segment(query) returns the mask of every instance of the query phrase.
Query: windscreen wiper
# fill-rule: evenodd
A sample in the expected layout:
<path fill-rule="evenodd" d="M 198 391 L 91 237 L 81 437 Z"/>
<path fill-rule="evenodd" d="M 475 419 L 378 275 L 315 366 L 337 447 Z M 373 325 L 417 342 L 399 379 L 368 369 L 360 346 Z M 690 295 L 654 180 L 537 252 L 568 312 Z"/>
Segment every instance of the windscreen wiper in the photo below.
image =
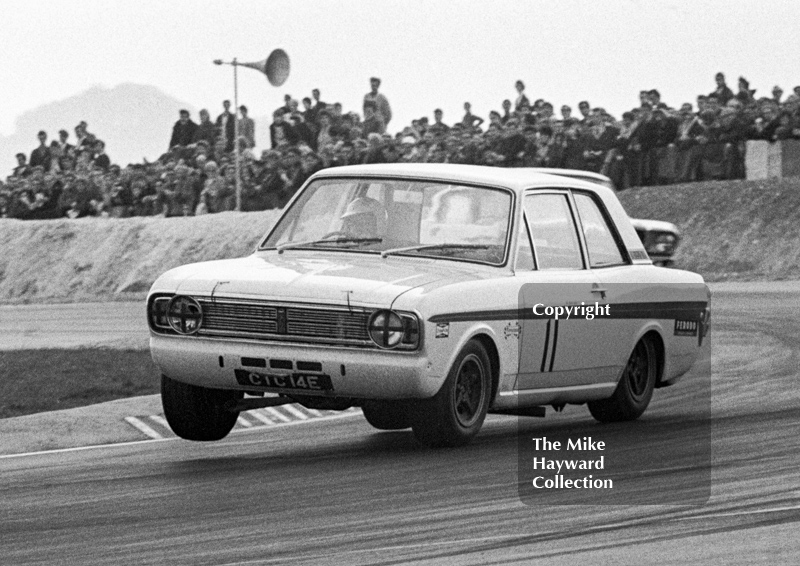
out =
<path fill-rule="evenodd" d="M 439 244 L 423 244 L 385 250 L 380 255 L 384 258 L 392 254 L 397 254 L 410 251 L 417 251 L 435 249 L 488 249 L 492 246 L 485 244 L 472 244 L 450 243 L 443 243 Z"/>
<path fill-rule="evenodd" d="M 288 249 L 304 247 L 322 244 L 358 243 L 378 243 L 382 242 L 382 238 L 367 238 L 345 237 L 344 238 L 328 239 L 321 239 L 296 242 L 290 242 L 277 246 L 276 249 L 279 254 Z"/>

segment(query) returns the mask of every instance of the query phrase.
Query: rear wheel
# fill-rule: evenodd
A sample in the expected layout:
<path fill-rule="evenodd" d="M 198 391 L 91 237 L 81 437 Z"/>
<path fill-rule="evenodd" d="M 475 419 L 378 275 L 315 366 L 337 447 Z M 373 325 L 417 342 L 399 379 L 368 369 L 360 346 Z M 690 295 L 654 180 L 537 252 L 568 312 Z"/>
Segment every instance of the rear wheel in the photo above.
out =
<path fill-rule="evenodd" d="M 491 363 L 484 347 L 480 342 L 474 340 L 467 343 L 457 357 L 440 391 L 432 398 L 417 402 L 414 407 L 412 417 L 412 425 L 415 436 L 422 444 L 433 447 L 465 445 L 480 430 L 488 410 L 492 386 Z"/>
<path fill-rule="evenodd" d="M 184 439 L 196 441 L 211 441 L 223 439 L 235 425 L 239 413 L 226 410 L 225 405 L 230 402 L 235 402 L 243 397 L 243 392 L 239 391 L 212 389 L 176 381 L 162 374 L 161 383 L 162 404 L 166 419 L 175 434 Z"/>
<path fill-rule="evenodd" d="M 657 377 L 658 365 L 656 345 L 651 337 L 645 337 L 638 342 L 629 359 L 614 393 L 611 398 L 587 403 L 592 417 L 601 422 L 614 422 L 635 420 L 644 413 L 652 397 Z"/>
<path fill-rule="evenodd" d="M 362 410 L 367 422 L 375 428 L 381 430 L 399 430 L 409 428 L 411 425 L 408 408 L 402 402 L 380 401 L 365 401 L 362 407 Z"/>

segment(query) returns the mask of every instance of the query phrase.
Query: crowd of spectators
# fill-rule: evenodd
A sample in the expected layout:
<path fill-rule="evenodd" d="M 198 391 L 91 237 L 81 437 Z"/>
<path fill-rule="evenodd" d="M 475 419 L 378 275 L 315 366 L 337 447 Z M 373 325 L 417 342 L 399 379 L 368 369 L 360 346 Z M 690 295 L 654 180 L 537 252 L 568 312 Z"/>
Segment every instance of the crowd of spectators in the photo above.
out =
<path fill-rule="evenodd" d="M 516 97 L 502 101 L 502 111 L 490 111 L 487 120 L 472 113 L 471 103 L 465 102 L 463 118 L 448 125 L 440 108 L 433 111 L 433 123 L 423 116 L 392 135 L 386 131 L 393 115 L 388 99 L 380 91 L 380 80 L 373 76 L 360 113 L 343 111 L 341 103 L 324 103 L 317 88 L 299 102 L 286 94 L 283 106 L 275 110 L 269 129 L 270 148 L 256 155 L 256 128 L 244 105 L 232 113 L 229 100 L 223 102 L 223 111 L 213 122 L 207 110 L 200 110 L 200 122 L 195 124 L 187 110 L 181 110 L 166 152 L 154 163 L 130 164 L 123 168 L 110 162 L 103 142 L 88 132 L 84 121 L 75 128 L 76 143 L 70 143 L 68 131 L 59 131 L 59 140 L 47 144 L 47 133 L 39 132 L 39 145 L 28 156 L 17 154 L 18 165 L 4 183 L 0 182 L 0 216 L 26 219 L 93 216 L 184 216 L 233 210 L 236 206 L 234 143 L 239 143 L 242 211 L 281 208 L 310 175 L 323 168 L 362 163 L 441 162 L 514 167 L 552 167 L 595 171 L 609 176 L 618 188 L 701 180 L 743 178 L 745 141 L 753 139 L 775 141 L 800 137 L 800 86 L 785 98 L 783 90 L 775 86 L 770 96 L 757 98 L 746 79 L 740 77 L 736 94 L 727 85 L 723 73 L 716 74 L 716 89 L 678 107 L 669 106 L 655 89 L 640 91 L 638 104 L 619 119 L 587 101 L 579 102 L 576 116 L 568 105 L 561 106 L 557 115 L 551 103 L 540 99 L 530 103 L 523 81 L 516 81 Z M 235 141 L 236 119 L 239 136 Z"/>

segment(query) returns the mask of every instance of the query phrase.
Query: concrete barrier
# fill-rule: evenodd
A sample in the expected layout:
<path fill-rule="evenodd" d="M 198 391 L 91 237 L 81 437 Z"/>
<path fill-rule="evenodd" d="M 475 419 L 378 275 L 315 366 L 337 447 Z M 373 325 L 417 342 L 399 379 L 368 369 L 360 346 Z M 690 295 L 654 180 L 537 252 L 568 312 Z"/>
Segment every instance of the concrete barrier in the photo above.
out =
<path fill-rule="evenodd" d="M 787 140 L 772 142 L 761 140 L 749 140 L 746 144 L 745 168 L 748 181 L 772 178 L 780 178 L 800 176 L 800 140 Z"/>

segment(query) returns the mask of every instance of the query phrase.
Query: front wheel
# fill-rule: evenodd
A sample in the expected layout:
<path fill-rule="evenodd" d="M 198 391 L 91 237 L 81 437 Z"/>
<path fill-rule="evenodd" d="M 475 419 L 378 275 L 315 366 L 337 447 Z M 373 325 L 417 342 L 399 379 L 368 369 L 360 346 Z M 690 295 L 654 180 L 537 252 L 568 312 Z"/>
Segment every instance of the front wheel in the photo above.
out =
<path fill-rule="evenodd" d="M 402 402 L 394 401 L 365 401 L 362 407 L 362 411 L 369 424 L 375 428 L 381 430 L 400 430 L 408 428 L 411 426 L 408 409 Z"/>
<path fill-rule="evenodd" d="M 458 446 L 466 444 L 478 433 L 484 421 L 489 407 L 492 384 L 490 360 L 483 345 L 475 339 L 466 344 L 455 360 L 441 389 L 433 398 L 416 402 L 412 412 L 412 429 L 418 441 L 424 445 L 433 447 L 448 446 Z"/>
<path fill-rule="evenodd" d="M 165 418 L 176 435 L 187 440 L 200 441 L 213 441 L 222 439 L 231 431 L 237 420 L 239 413 L 228 411 L 225 407 L 229 402 L 236 401 L 243 397 L 242 391 L 212 389 L 176 381 L 162 374 L 161 383 L 161 395 Z"/>
<path fill-rule="evenodd" d="M 657 377 L 658 363 L 656 347 L 653 338 L 645 337 L 640 340 L 635 347 L 627 363 L 614 394 L 610 398 L 587 403 L 589 410 L 593 417 L 600 422 L 614 422 L 635 420 L 643 414 L 652 397 Z"/>

